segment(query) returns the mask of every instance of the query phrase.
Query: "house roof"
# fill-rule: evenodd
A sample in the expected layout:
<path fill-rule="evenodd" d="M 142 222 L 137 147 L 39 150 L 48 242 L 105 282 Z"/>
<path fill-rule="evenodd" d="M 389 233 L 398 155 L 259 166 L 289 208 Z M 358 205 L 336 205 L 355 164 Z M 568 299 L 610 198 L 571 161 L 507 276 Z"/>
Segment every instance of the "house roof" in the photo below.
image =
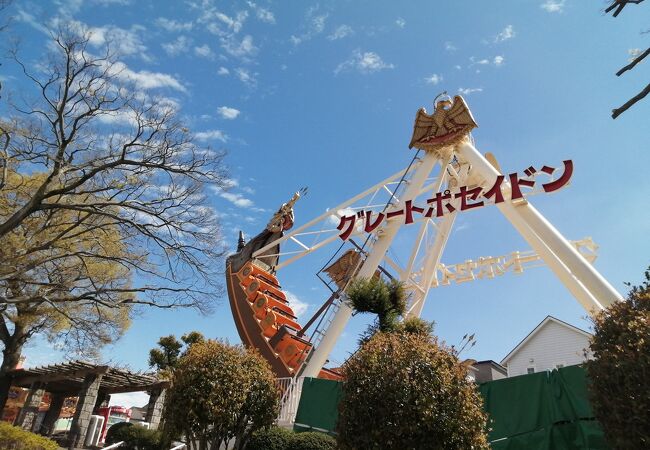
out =
<path fill-rule="evenodd" d="M 508 360 L 521 348 L 541 330 L 546 324 L 550 322 L 554 322 L 558 324 L 581 334 L 591 339 L 592 334 L 586 331 L 581 329 L 561 320 L 549 315 L 541 322 L 520 342 L 501 360 L 500 365 L 505 366 Z"/>
<path fill-rule="evenodd" d="M 475 368 L 477 366 L 485 366 L 489 365 L 493 367 L 497 370 L 505 375 L 507 371 L 502 365 L 492 360 L 485 360 L 483 361 L 479 361 L 474 364 Z"/>

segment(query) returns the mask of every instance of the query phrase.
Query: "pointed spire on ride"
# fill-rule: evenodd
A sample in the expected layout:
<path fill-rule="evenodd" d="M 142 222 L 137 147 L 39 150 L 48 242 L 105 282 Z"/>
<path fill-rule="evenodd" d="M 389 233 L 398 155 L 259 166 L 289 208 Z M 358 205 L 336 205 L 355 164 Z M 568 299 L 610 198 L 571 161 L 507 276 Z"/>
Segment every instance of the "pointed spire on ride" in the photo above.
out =
<path fill-rule="evenodd" d="M 237 252 L 239 252 L 244 248 L 245 244 L 245 240 L 244 236 L 243 231 L 240 230 L 239 233 L 238 243 L 237 248 Z"/>

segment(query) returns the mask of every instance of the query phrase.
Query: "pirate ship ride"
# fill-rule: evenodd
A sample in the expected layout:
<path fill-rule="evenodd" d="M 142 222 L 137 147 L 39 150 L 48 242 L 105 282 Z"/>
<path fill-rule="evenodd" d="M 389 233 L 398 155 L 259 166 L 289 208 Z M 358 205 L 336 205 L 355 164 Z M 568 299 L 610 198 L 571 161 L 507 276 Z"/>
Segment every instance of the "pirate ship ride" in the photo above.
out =
<path fill-rule="evenodd" d="M 297 193 L 277 211 L 262 232 L 245 244 L 241 232 L 237 252 L 226 260 L 226 275 L 229 300 L 235 323 L 242 342 L 247 346 L 257 349 L 269 363 L 278 377 L 292 377 L 296 375 L 314 345 L 304 335 L 305 330 L 300 324 L 275 274 L 275 269 L 279 260 L 280 244 L 276 244 L 254 256 L 257 251 L 279 239 L 293 226 L 294 219 L 293 206 L 305 190 Z M 323 378 L 339 379 L 340 375 L 329 369 L 322 369 L 319 376 Z"/>
<path fill-rule="evenodd" d="M 341 378 L 337 372 L 323 367 L 352 314 L 352 308 L 343 300 L 347 286 L 355 278 L 368 278 L 380 271 L 390 277 L 399 279 L 410 294 L 406 317 L 419 317 L 430 289 L 441 285 L 438 272 L 449 278 L 449 267 L 440 262 L 457 214 L 462 208 L 460 194 L 449 197 L 448 211 L 437 203 L 436 214 L 425 214 L 414 222 L 420 226 L 407 264 L 400 264 L 387 254 L 394 239 L 404 223 L 399 221 L 404 209 L 420 198 L 431 204 L 433 199 L 461 185 L 488 204 L 494 204 L 532 248 L 517 264 L 518 272 L 524 270 L 524 264 L 542 260 L 588 313 L 592 314 L 623 298 L 591 265 L 579 244 L 568 241 L 527 201 L 503 199 L 490 201 L 488 193 L 498 185 L 506 193 L 512 193 L 512 185 L 507 182 L 494 158 L 480 154 L 468 135 L 477 124 L 461 96 L 447 97 L 435 103 L 432 115 L 421 108 L 417 114 L 409 147 L 416 147 L 418 151 L 407 167 L 301 226 L 293 229 L 294 220 L 293 207 L 304 191 L 298 192 L 274 214 L 264 230 L 246 243 L 241 236 L 237 252 L 228 258 L 226 264 L 226 282 L 232 312 L 242 343 L 257 349 L 270 364 L 278 377 L 307 377 Z M 343 244 L 322 270 L 330 277 L 332 295 L 305 325 L 301 326 L 277 278 L 276 271 L 342 238 Z M 475 264 L 486 278 L 494 278 L 497 257 L 465 261 L 463 267 Z M 385 213 L 387 219 L 375 227 L 364 227 L 354 219 Z M 344 219 L 352 223 L 349 233 L 340 234 Z M 471 270 L 464 270 L 463 281 L 470 281 L 476 278 Z M 320 316 L 319 323 L 308 338 L 306 332 Z M 332 217 L 342 219 L 337 228 L 332 227 Z M 536 174 L 530 173 L 527 186 L 533 184 Z M 555 169 L 546 172 L 552 179 Z"/>

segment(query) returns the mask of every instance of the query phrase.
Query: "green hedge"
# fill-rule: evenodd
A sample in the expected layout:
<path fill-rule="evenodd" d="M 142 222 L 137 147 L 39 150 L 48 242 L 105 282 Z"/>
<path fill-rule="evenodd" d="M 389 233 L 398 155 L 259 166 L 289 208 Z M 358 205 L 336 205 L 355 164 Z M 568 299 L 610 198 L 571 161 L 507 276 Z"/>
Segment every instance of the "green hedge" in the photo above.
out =
<path fill-rule="evenodd" d="M 299 433 L 295 433 L 287 450 L 334 450 L 337 448 L 335 439 L 328 435 L 318 432 L 303 432 Z"/>
<path fill-rule="evenodd" d="M 5 422 L 0 422 L 0 449 L 5 450 L 58 450 L 59 446 L 54 441 L 33 433 L 24 430 L 18 427 L 15 427 Z"/>
<path fill-rule="evenodd" d="M 246 447 L 246 450 L 287 450 L 294 433 L 284 428 L 272 426 L 274 427 L 261 429 L 253 433 Z"/>
<path fill-rule="evenodd" d="M 311 432 L 295 433 L 289 430 L 279 427 L 272 427 L 256 431 L 252 436 L 246 447 L 246 450 L 332 450 L 336 449 L 336 443 L 335 439 L 327 435 L 316 432 Z"/>
<path fill-rule="evenodd" d="M 161 433 L 157 430 L 150 430 L 136 424 L 128 422 L 123 422 L 113 425 L 108 429 L 106 437 L 106 444 L 108 445 L 122 441 L 125 443 L 119 450 L 159 450 L 161 447 Z"/>

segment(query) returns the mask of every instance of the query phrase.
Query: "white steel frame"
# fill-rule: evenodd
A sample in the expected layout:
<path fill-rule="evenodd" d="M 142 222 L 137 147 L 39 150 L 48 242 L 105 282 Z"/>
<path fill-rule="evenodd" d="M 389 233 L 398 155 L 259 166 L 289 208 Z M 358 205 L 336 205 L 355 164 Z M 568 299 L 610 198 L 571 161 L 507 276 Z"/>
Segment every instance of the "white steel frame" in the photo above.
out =
<path fill-rule="evenodd" d="M 381 211 L 399 209 L 405 200 L 412 200 L 457 186 L 481 187 L 486 190 L 492 186 L 500 172 L 467 140 L 457 146 L 437 152 L 425 152 L 407 168 L 400 171 L 255 252 L 253 258 L 280 243 L 282 248 L 278 255 L 285 258 L 276 266 L 278 270 L 339 239 L 339 231 L 336 226 L 340 216 L 354 214 L 363 210 Z M 574 244 L 568 241 L 526 200 L 510 201 L 510 184 L 505 180 L 502 185 L 505 201 L 496 205 L 506 218 L 534 250 L 526 255 L 533 261 L 543 261 L 590 315 L 623 298 L 596 270 Z M 358 220 L 351 237 L 363 237 L 366 255 L 356 277 L 369 278 L 382 263 L 392 268 L 412 293 L 406 315 L 419 317 L 430 288 L 438 285 L 435 281 L 441 258 L 450 235 L 459 207 L 440 218 L 420 218 L 420 227 L 407 263 L 404 268 L 386 254 L 403 221 L 402 216 L 387 220 L 371 233 L 365 233 Z M 354 311 L 342 301 L 319 345 L 314 349 L 301 375 L 313 377 L 317 376 Z M 432 176 L 433 169 L 438 166 L 439 170 Z M 539 192 L 530 190 L 527 195 Z"/>

